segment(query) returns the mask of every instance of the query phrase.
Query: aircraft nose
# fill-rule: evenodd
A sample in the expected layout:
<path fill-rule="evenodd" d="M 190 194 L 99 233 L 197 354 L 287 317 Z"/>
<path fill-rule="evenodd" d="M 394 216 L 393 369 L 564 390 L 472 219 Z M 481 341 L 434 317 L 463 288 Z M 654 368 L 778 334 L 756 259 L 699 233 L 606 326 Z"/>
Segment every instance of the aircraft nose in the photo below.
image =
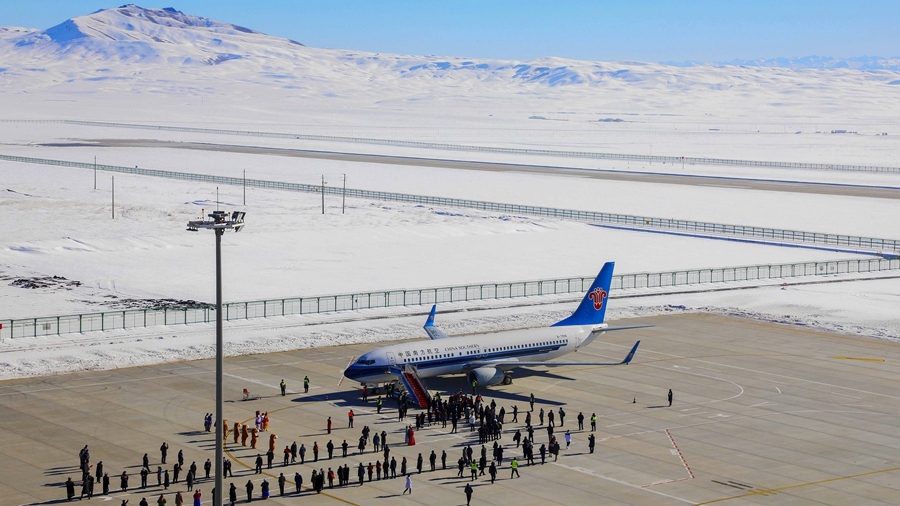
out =
<path fill-rule="evenodd" d="M 355 364 L 351 364 L 344 372 L 343 375 L 348 378 L 354 379 L 358 376 L 360 367 Z"/>

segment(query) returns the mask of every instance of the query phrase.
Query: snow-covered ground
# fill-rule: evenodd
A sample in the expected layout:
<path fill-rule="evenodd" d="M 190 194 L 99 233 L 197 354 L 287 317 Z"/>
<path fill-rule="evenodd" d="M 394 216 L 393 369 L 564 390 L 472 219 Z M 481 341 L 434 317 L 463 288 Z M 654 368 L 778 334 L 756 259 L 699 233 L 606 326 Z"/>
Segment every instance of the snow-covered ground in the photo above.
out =
<path fill-rule="evenodd" d="M 900 318 L 896 310 L 900 293 L 900 278 L 829 283 L 792 284 L 783 290 L 776 282 L 759 288 L 722 291 L 653 295 L 665 290 L 639 290 L 615 292 L 611 298 L 607 318 L 622 324 L 624 319 L 689 312 L 707 312 L 893 340 L 900 338 Z M 0 342 L 0 379 L 144 365 L 157 363 L 211 358 L 215 356 L 213 324 L 196 325 L 68 335 L 49 338 L 24 338 Z M 373 343 L 426 337 L 422 328 L 427 308 L 389 308 L 331 314 L 226 322 L 226 356 L 253 354 L 356 343 Z M 442 304 L 437 324 L 451 335 L 476 332 L 486 332 L 549 325 L 569 315 L 577 303 L 573 297 L 551 296 L 515 301 L 485 301 Z"/>
<path fill-rule="evenodd" d="M 550 58 L 529 62 L 480 61 L 455 58 L 384 55 L 310 48 L 228 24 L 172 12 L 126 6 L 71 20 L 48 30 L 0 29 L 0 93 L 4 106 L 1 119 L 83 119 L 566 150 L 894 166 L 899 137 L 900 73 L 893 70 L 806 69 L 712 66 L 685 68 L 635 62 L 579 62 Z M 220 206 L 249 212 L 246 230 L 225 236 L 225 299 L 240 300 L 590 275 L 606 260 L 616 260 L 618 273 L 845 258 L 847 254 L 610 230 L 558 220 L 350 199 L 344 215 L 338 198 L 328 197 L 324 216 L 316 195 L 249 189 L 245 207 L 240 187 L 220 187 Z M 549 174 L 474 171 L 156 148 L 51 147 L 39 145 L 77 139 L 150 139 L 222 143 L 460 159 L 900 187 L 900 175 L 704 166 L 697 167 L 415 149 L 372 145 L 62 125 L 0 122 L 0 153 L 162 169 L 289 181 L 340 186 L 346 173 L 349 187 L 640 215 L 900 239 L 895 200 L 615 181 Z M 111 174 L 100 172 L 96 191 L 91 170 L 0 162 L 0 319 L 93 311 L 120 306 L 122 299 L 213 299 L 213 237 L 184 232 L 186 222 L 215 207 L 215 186 L 115 173 L 116 219 L 110 219 Z M 630 298 L 616 297 L 610 317 L 617 318 L 681 311 L 713 311 L 885 338 L 898 338 L 897 280 L 880 280 Z M 199 326 L 7 341 L 0 348 L 0 378 L 209 357 L 213 329 Z M 408 338 L 420 335 L 419 307 L 228 324 L 232 354 L 341 343 Z M 489 309 L 446 314 L 446 327 L 455 333 L 547 324 L 570 310 L 573 297 L 454 305 L 450 309 Z M 8 284 L 17 279 L 62 276 L 52 287 L 28 289 Z M 516 304 L 563 301 L 567 304 L 512 307 Z M 859 133 L 827 134 L 836 128 Z"/>
<path fill-rule="evenodd" d="M 246 209 L 248 224 L 240 234 L 228 234 L 224 240 L 225 298 L 233 301 L 578 276 L 593 276 L 605 260 L 614 259 L 622 273 L 848 258 L 849 254 L 603 229 L 581 222 L 350 199 L 344 215 L 339 197 L 327 197 L 324 216 L 319 196 L 271 190 L 251 190 L 245 208 L 241 187 L 219 187 L 219 199 L 225 209 Z M 216 187 L 212 185 L 121 174 L 115 174 L 117 219 L 111 219 L 111 176 L 102 172 L 95 192 L 92 170 L 0 163 L 0 178 L 7 184 L 0 221 L 9 238 L 0 241 L 0 269 L 6 277 L 59 276 L 83 283 L 80 287 L 36 289 L 26 298 L 22 287 L 0 286 L 0 318 L 28 317 L 96 311 L 117 306 L 117 298 L 170 298 L 212 301 L 213 237 L 184 231 L 187 222 L 214 207 Z M 598 210 L 616 211 L 635 191 L 652 192 L 647 200 L 665 200 L 667 186 L 604 182 L 596 184 L 597 204 L 585 182 L 573 186 L 567 177 L 486 174 L 444 169 L 422 169 L 433 175 L 432 182 L 441 188 L 473 189 L 474 196 L 510 198 L 514 202 L 578 207 L 576 203 Z M 767 223 L 753 215 L 767 207 L 751 205 L 760 193 L 769 198 L 768 206 L 775 207 L 780 196 L 738 189 L 731 199 L 737 223 Z M 417 190 L 412 168 L 377 168 L 386 184 L 369 177 L 361 186 L 397 190 Z M 862 203 L 847 198 L 843 208 L 848 232 L 877 232 L 878 228 L 852 227 L 853 220 L 881 214 L 880 199 Z M 678 199 L 657 210 L 664 216 L 691 214 L 692 199 Z M 783 222 L 809 229 L 818 219 L 812 211 L 806 221 Z M 697 194 L 712 199 L 721 189 L 704 188 Z M 832 205 L 841 205 L 842 199 L 831 199 Z"/>

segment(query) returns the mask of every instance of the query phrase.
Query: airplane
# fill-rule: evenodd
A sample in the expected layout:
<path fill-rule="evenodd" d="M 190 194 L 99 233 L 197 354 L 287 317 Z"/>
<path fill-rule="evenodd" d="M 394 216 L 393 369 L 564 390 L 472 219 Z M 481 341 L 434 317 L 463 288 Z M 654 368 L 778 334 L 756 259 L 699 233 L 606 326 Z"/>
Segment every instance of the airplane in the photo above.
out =
<path fill-rule="evenodd" d="M 424 328 L 431 340 L 402 343 L 381 347 L 364 354 L 344 371 L 344 376 L 363 385 L 377 388 L 381 384 L 403 381 L 402 377 L 413 372 L 420 378 L 465 373 L 470 383 L 475 381 L 477 386 L 508 385 L 512 383 L 512 371 L 520 367 L 543 366 L 593 366 L 628 365 L 632 360 L 641 341 L 637 342 L 621 362 L 570 362 L 550 360 L 579 350 L 605 332 L 650 327 L 645 325 L 610 327 L 604 321 L 614 266 L 614 262 L 607 262 L 602 269 L 573 314 L 549 327 L 450 337 L 435 325 L 436 304 L 432 308 Z"/>

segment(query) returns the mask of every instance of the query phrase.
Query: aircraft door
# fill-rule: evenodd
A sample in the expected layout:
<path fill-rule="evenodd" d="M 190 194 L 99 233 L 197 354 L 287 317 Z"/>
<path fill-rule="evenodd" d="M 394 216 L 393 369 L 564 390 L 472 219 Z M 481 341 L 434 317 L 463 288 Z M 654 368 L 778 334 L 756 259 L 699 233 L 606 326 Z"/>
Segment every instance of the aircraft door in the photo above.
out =
<path fill-rule="evenodd" d="M 578 349 L 583 341 L 581 333 L 577 333 L 574 339 L 575 341 L 575 349 Z"/>
<path fill-rule="evenodd" d="M 396 361 L 395 356 L 393 352 L 387 352 L 387 355 L 390 366 L 394 366 L 396 365 Z"/>

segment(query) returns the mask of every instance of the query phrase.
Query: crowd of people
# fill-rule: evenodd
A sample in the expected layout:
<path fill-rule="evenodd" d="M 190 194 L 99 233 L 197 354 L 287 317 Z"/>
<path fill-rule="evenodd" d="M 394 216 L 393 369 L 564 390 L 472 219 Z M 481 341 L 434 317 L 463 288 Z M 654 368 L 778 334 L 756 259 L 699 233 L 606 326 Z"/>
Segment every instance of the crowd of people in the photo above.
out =
<path fill-rule="evenodd" d="M 415 446 L 415 432 L 430 428 L 450 428 L 449 433 L 458 433 L 459 424 L 468 424 L 471 439 L 458 444 L 459 457 L 456 461 L 457 478 L 463 478 L 466 470 L 470 471 L 469 480 L 474 481 L 487 474 L 492 484 L 496 481 L 507 451 L 520 454 L 525 465 L 536 465 L 535 448 L 537 444 L 532 417 L 535 401 L 533 393 L 529 399 L 529 408 L 524 417 L 524 424 L 504 431 L 504 423 L 519 424 L 519 407 L 515 405 L 509 410 L 476 394 L 468 395 L 459 391 L 445 399 L 438 392 L 404 429 L 403 442 L 388 443 L 388 431 L 372 431 L 368 425 L 363 426 L 352 456 L 346 438 L 338 446 L 331 437 L 325 445 L 328 462 L 338 458 L 356 460 L 354 467 L 347 462 L 330 466 L 320 465 L 320 447 L 318 441 L 312 442 L 310 463 L 313 468 L 309 476 L 308 487 L 316 494 L 327 488 L 352 486 L 352 466 L 356 471 L 356 484 L 405 477 L 405 493 L 412 493 L 412 474 L 447 470 L 448 449 L 433 450 L 426 456 L 419 452 L 411 464 L 406 456 L 392 455 L 392 445 Z M 211 480 L 212 463 L 209 458 L 200 466 L 193 462 L 185 469 L 184 449 L 179 450 L 170 470 L 165 467 L 170 446 L 164 441 L 159 448 L 159 461 L 152 470 L 149 454 L 143 454 L 139 490 L 151 488 L 150 477 L 155 475 L 158 495 L 157 506 L 166 505 L 166 494 L 170 487 L 184 482 L 185 490 L 198 506 L 202 492 L 194 486 L 201 481 Z M 101 460 L 92 465 L 89 447 L 85 445 L 79 452 L 81 476 L 79 499 L 92 498 L 97 487 L 101 495 L 111 494 L 111 479 Z M 564 427 L 566 412 L 561 406 L 556 412 L 539 407 L 538 426 L 545 426 L 548 435 L 537 451 L 542 465 L 549 457 L 557 461 L 562 448 L 555 431 Z M 230 433 L 227 421 L 223 420 L 226 445 L 231 435 L 235 445 L 246 447 L 250 438 L 250 449 L 256 449 L 258 434 L 269 430 L 269 413 L 257 411 L 252 429 L 247 424 L 235 423 Z M 306 443 L 284 445 L 282 467 L 306 465 L 308 453 Z M 280 495 L 303 493 L 304 478 L 299 470 L 293 473 L 293 491 L 285 489 L 288 479 L 282 471 L 276 479 Z M 401 392 L 395 395 L 388 389 L 389 398 L 395 399 L 399 421 L 405 421 L 410 407 L 408 395 Z M 270 433 L 265 469 L 273 469 L 277 436 Z M 596 412 L 590 415 L 591 429 L 586 441 L 590 454 L 595 450 Z M 252 458 L 255 466 L 243 465 L 257 474 L 275 476 L 264 472 L 262 453 Z M 119 492 L 128 493 L 130 476 L 124 469 L 118 477 Z M 519 454 L 509 459 L 510 480 L 519 477 Z M 263 476 L 256 498 L 265 499 L 270 495 L 269 480 Z M 247 502 L 252 501 L 257 487 L 251 477 L 244 486 Z M 237 484 L 231 482 L 225 500 L 233 504 L 238 501 Z M 68 501 L 76 497 L 76 484 L 70 476 L 65 483 Z M 216 423 L 208 412 L 203 421 L 204 431 L 211 432 Z M 233 477 L 231 459 L 224 458 L 224 478 Z M 184 505 L 183 493 L 179 490 L 174 493 L 174 506 Z M 564 430 L 565 449 L 572 444 L 571 430 Z M 351 408 L 348 414 L 348 430 L 352 429 L 355 414 Z M 584 430 L 584 412 L 577 415 L 579 431 Z M 379 396 L 375 401 L 378 413 L 382 411 L 383 399 Z M 334 429 L 328 416 L 325 437 Z M 509 433 L 512 441 L 506 446 L 500 442 Z M 467 499 L 471 501 L 472 487 L 466 485 Z M 363 391 L 363 402 L 370 403 L 368 391 Z M 305 392 L 309 386 L 308 376 L 304 381 Z M 144 497 L 138 506 L 148 505 Z M 340 447 L 340 457 L 334 454 Z"/>

